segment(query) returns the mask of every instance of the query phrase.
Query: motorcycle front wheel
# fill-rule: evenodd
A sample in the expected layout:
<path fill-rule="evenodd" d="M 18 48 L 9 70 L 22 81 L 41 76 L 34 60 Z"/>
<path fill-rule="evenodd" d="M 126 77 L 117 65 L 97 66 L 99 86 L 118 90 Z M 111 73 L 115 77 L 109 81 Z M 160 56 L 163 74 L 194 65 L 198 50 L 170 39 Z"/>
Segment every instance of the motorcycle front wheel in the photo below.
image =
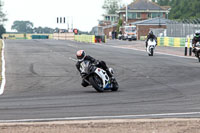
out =
<path fill-rule="evenodd" d="M 149 56 L 153 56 L 153 50 L 155 49 L 151 48 L 150 49 L 149 48 L 150 52 Z"/>
<path fill-rule="evenodd" d="M 89 80 L 91 84 L 97 92 L 103 92 L 104 91 L 103 87 L 103 83 L 101 78 L 96 74 L 92 75 L 90 78 L 89 76 Z"/>

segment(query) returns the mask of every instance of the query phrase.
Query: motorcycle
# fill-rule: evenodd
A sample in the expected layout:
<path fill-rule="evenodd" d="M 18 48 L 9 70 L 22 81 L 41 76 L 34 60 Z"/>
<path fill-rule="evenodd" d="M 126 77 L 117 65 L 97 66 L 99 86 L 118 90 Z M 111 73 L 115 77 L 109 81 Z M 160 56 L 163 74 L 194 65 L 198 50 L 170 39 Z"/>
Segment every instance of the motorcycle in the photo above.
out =
<path fill-rule="evenodd" d="M 195 55 L 198 59 L 200 63 L 200 42 L 197 42 L 195 49 Z"/>
<path fill-rule="evenodd" d="M 118 34 L 118 39 L 121 40 L 122 38 L 122 34 Z"/>
<path fill-rule="evenodd" d="M 151 38 L 150 38 L 147 43 L 148 44 L 147 49 L 148 54 L 149 56 L 153 56 L 155 47 L 156 47 L 156 40 Z"/>
<path fill-rule="evenodd" d="M 97 64 L 90 63 L 89 61 L 84 61 L 79 65 L 81 66 L 80 69 L 83 80 L 87 83 L 89 84 L 87 85 L 92 85 L 93 88 L 98 92 L 104 92 L 106 90 L 117 91 L 119 87 L 117 82 L 115 78 L 114 79 L 110 79 L 107 73 L 101 68 L 97 67 Z M 112 68 L 109 68 L 110 73 L 113 75 L 114 73 Z"/>

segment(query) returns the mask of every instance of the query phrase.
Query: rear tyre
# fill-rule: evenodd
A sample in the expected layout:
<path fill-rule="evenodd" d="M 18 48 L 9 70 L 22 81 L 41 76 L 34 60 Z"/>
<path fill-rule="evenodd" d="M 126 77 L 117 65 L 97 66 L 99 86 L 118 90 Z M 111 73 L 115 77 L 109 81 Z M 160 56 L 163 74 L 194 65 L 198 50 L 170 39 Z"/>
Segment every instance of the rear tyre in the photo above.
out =
<path fill-rule="evenodd" d="M 92 75 L 90 78 L 89 76 L 89 80 L 91 84 L 97 92 L 103 92 L 104 91 L 103 87 L 103 83 L 101 78 L 96 74 Z"/>
<path fill-rule="evenodd" d="M 110 89 L 113 91 L 117 91 L 119 87 L 119 86 L 116 80 L 114 80 L 113 83 L 113 87 Z"/>
<path fill-rule="evenodd" d="M 200 61 L 200 56 L 199 58 L 200 54 L 199 56 L 200 52 L 198 50 L 196 53 L 196 58 L 197 56 L 199 63 Z"/>

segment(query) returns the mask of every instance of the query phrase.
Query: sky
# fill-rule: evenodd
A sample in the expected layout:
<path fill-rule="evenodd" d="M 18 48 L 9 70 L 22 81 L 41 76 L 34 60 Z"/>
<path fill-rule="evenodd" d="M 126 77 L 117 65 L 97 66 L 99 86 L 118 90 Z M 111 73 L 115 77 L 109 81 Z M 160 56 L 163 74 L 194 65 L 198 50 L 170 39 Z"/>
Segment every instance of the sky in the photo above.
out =
<path fill-rule="evenodd" d="M 7 32 L 14 31 L 10 29 L 13 23 L 13 22 L 17 20 L 22 21 L 29 21 L 33 23 L 35 28 L 40 26 L 43 27 L 57 28 L 56 27 L 60 28 L 67 29 L 69 23 L 69 28 L 71 28 L 73 22 L 73 28 L 77 28 L 82 31 L 91 31 L 92 27 L 97 26 L 98 24 L 98 20 L 102 20 L 103 19 L 102 15 L 105 14 L 105 10 L 102 9 L 103 3 L 104 5 L 104 0 L 2 0 L 4 4 L 3 9 L 3 11 L 7 16 L 8 21 L 4 24 Z M 57 17 L 64 17 L 66 18 L 66 22 L 65 24 L 61 23 L 57 23 Z M 134 0 L 121 0 L 122 5 L 123 4 L 130 3 Z"/>

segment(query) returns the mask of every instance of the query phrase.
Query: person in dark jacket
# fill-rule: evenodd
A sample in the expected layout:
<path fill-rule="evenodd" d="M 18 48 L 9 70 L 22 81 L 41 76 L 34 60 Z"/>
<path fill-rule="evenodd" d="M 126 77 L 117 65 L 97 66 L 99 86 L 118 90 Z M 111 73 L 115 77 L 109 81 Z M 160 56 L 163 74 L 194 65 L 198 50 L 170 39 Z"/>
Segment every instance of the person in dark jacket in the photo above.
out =
<path fill-rule="evenodd" d="M 146 43 L 146 47 L 147 49 L 148 41 L 148 40 L 152 38 L 153 39 L 156 41 L 156 46 L 157 44 L 157 38 L 153 33 L 153 31 L 149 31 L 149 33 L 147 37 Z"/>
<path fill-rule="evenodd" d="M 105 62 L 103 61 L 99 61 L 92 57 L 88 55 L 87 56 L 84 50 L 78 50 L 76 54 L 78 60 L 76 64 L 76 67 L 79 72 L 81 72 L 80 67 L 82 66 L 80 66 L 83 61 L 87 60 L 91 62 L 91 63 L 95 63 L 97 67 L 99 67 L 106 71 L 106 72 L 111 79 L 113 79 L 113 77 L 108 68 Z M 84 87 L 88 86 L 88 83 L 86 82 L 84 81 L 86 80 L 82 80 L 82 86 Z"/>
<path fill-rule="evenodd" d="M 196 31 L 195 34 L 195 35 L 192 40 L 192 44 L 193 50 L 192 50 L 196 57 L 197 56 L 199 55 L 196 55 L 196 51 L 197 43 L 199 44 L 200 43 L 200 31 Z M 199 43 L 198 43 L 198 42 L 199 42 Z"/>

